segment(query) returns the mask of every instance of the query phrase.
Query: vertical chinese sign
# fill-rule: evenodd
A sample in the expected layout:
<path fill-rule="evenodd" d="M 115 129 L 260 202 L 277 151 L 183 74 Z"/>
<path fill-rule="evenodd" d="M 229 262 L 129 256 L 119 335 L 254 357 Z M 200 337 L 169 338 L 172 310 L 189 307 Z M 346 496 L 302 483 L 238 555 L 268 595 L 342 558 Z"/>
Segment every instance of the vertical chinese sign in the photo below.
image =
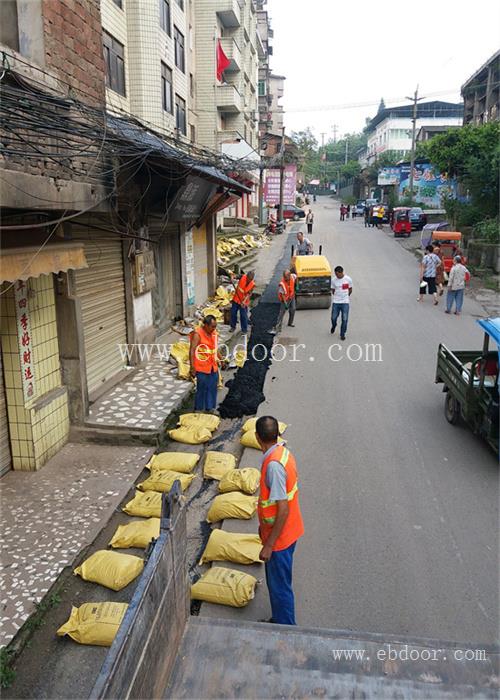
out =
<path fill-rule="evenodd" d="M 23 392 L 25 403 L 34 398 L 35 392 L 34 359 L 32 345 L 32 339 L 28 301 L 28 287 L 27 282 L 20 280 L 15 283 L 15 300 L 17 323 L 18 343 L 20 354 Z"/>
<path fill-rule="evenodd" d="M 186 288 L 187 304 L 192 307 L 195 303 L 195 271 L 194 252 L 193 233 L 192 229 L 186 230 L 185 239 L 185 253 L 186 275 Z"/>

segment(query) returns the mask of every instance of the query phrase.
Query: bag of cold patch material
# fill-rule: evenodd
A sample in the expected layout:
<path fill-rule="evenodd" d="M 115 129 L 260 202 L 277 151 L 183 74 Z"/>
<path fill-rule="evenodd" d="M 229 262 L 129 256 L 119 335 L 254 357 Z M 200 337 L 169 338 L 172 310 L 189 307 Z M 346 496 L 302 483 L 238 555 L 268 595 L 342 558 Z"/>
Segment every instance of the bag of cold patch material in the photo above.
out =
<path fill-rule="evenodd" d="M 200 413 L 187 413 L 180 416 L 178 424 L 180 426 L 184 426 L 200 428 L 205 428 L 213 432 L 220 426 L 220 417 L 215 415 Z"/>
<path fill-rule="evenodd" d="M 257 421 L 258 417 L 248 418 L 242 427 L 243 432 L 251 431 L 255 431 Z M 278 420 L 279 428 L 279 434 L 283 434 L 287 428 L 287 424 Z"/>
<path fill-rule="evenodd" d="M 204 466 L 203 476 L 207 479 L 212 479 L 219 480 L 228 472 L 235 469 L 236 464 L 236 460 L 235 456 L 229 453 L 214 451 L 207 451 Z"/>
<path fill-rule="evenodd" d="M 207 515 L 207 522 L 211 523 L 218 522 L 227 518 L 244 519 L 250 519 L 254 516 L 257 506 L 257 498 L 237 491 L 219 495 L 214 498 Z"/>
<path fill-rule="evenodd" d="M 119 591 L 130 583 L 142 572 L 144 565 L 144 560 L 136 556 L 105 550 L 99 550 L 93 554 L 73 571 L 75 575 L 80 575 L 82 579 L 102 585 L 115 591 Z"/>
<path fill-rule="evenodd" d="M 189 473 L 194 469 L 200 458 L 198 454 L 185 452 L 163 452 L 152 456 L 146 467 L 151 470 L 155 469 L 162 470 L 169 470 L 181 473 Z"/>
<path fill-rule="evenodd" d="M 169 470 L 165 470 L 153 469 L 149 478 L 137 485 L 138 489 L 145 492 L 148 491 L 165 492 L 169 493 L 174 483 L 177 479 L 180 483 L 181 489 L 183 491 L 188 488 L 192 481 L 196 478 L 194 474 L 183 474 Z"/>
<path fill-rule="evenodd" d="M 211 534 L 201 558 L 200 565 L 212 561 L 228 561 L 241 564 L 250 564 L 260 562 L 259 555 L 263 546 L 260 537 L 256 534 L 233 533 L 218 529 L 214 529 Z"/>
<path fill-rule="evenodd" d="M 226 493 L 236 491 L 240 491 L 246 494 L 253 495 L 259 487 L 260 481 L 260 473 L 259 469 L 253 468 L 244 468 L 240 469 L 234 469 L 226 473 L 219 482 L 219 493 Z"/>
<path fill-rule="evenodd" d="M 88 645 L 111 646 L 123 618 L 128 608 L 128 604 L 115 602 L 85 603 L 77 607 L 72 607 L 69 619 L 55 632 L 59 636 L 69 635 L 77 643 Z"/>
<path fill-rule="evenodd" d="M 246 447 L 261 450 L 261 448 L 257 440 L 256 434 L 255 430 L 249 430 L 242 433 L 240 440 L 240 444 Z"/>
<path fill-rule="evenodd" d="M 136 491 L 134 498 L 126 504 L 122 510 L 129 515 L 148 518 L 152 517 L 161 518 L 162 495 L 160 492 L 150 491 L 143 492 Z"/>
<path fill-rule="evenodd" d="M 212 437 L 211 431 L 206 428 L 202 428 L 186 426 L 182 426 L 168 431 L 168 435 L 172 440 L 186 444 L 201 444 L 209 441 Z"/>
<path fill-rule="evenodd" d="M 118 527 L 109 545 L 114 548 L 147 548 L 152 540 L 158 538 L 160 533 L 160 518 L 153 517 L 148 519 L 139 521 L 134 521 Z"/>
<path fill-rule="evenodd" d="M 244 607 L 254 598 L 257 579 L 249 574 L 239 571 L 221 567 L 213 567 L 191 586 L 191 599 L 236 607 Z"/>

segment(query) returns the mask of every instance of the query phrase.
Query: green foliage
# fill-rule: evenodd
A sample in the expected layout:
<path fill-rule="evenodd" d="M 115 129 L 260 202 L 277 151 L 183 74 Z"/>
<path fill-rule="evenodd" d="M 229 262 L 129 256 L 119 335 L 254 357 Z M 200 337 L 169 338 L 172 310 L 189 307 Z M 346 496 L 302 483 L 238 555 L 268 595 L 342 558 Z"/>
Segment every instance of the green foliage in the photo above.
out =
<path fill-rule="evenodd" d="M 481 218 L 497 216 L 499 211 L 499 180 L 498 175 L 500 164 L 500 122 L 490 122 L 482 125 L 467 125 L 458 129 L 452 129 L 431 139 L 426 148 L 426 154 L 429 159 L 441 172 L 445 172 L 451 177 L 456 177 L 469 196 L 472 209 L 468 212 L 469 218 L 474 219 L 474 210 L 479 209 L 482 213 Z M 465 216 L 465 209 L 460 215 Z"/>
<path fill-rule="evenodd" d="M 347 179 L 355 177 L 360 174 L 361 168 L 357 160 L 351 160 L 346 164 L 340 167 L 340 174 L 343 179 Z"/>
<path fill-rule="evenodd" d="M 367 144 L 367 137 L 365 133 L 357 133 L 349 134 L 335 142 L 331 139 L 322 148 L 309 127 L 301 131 L 292 133 L 291 138 L 298 147 L 303 161 L 306 180 L 317 178 L 323 180 L 337 181 L 339 176 L 343 179 L 354 177 L 359 174 L 359 167 L 356 157 L 357 152 Z M 346 145 L 347 145 L 348 164 L 345 163 L 346 153 Z M 325 153 L 326 160 L 321 159 Z"/>
<path fill-rule="evenodd" d="M 500 243 L 500 220 L 498 216 L 497 217 L 485 219 L 473 226 L 473 238 L 487 241 L 491 243 Z"/>
<path fill-rule="evenodd" d="M 12 684 L 14 680 L 16 675 L 14 670 L 12 667 L 12 652 L 5 648 L 0 649 L 0 686 L 3 688 L 8 688 Z"/>
<path fill-rule="evenodd" d="M 484 218 L 484 213 L 480 207 L 468 202 L 463 202 L 450 197 L 443 199 L 443 205 L 449 220 L 455 229 L 459 230 L 464 227 L 474 226 Z"/>

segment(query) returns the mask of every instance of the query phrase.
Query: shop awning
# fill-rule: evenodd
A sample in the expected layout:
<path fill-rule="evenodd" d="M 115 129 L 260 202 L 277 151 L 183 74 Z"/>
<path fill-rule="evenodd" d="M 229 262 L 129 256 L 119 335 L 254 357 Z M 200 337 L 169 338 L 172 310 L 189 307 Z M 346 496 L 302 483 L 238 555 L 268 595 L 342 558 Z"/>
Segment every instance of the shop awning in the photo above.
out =
<path fill-rule="evenodd" d="M 70 269 L 78 269 L 88 267 L 84 252 L 84 247 L 82 243 L 64 243 L 48 245 L 42 248 L 38 246 L 18 248 L 3 248 L 0 252 L 0 282 L 13 282 L 17 280 L 25 280 L 38 277 L 43 274 L 64 272 Z"/>

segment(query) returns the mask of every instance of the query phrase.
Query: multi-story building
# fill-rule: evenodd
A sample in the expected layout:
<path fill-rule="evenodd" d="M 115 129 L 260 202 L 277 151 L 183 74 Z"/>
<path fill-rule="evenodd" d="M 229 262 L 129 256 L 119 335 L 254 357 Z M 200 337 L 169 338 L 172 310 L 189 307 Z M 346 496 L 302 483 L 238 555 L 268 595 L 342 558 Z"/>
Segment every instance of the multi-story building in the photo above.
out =
<path fill-rule="evenodd" d="M 362 165 L 372 164 L 383 152 L 393 152 L 403 158 L 411 151 L 413 104 L 381 109 L 371 121 L 367 129 L 368 137 L 367 148 L 365 152 L 361 154 L 359 159 Z M 416 126 L 417 133 L 422 126 L 431 127 L 439 126 L 444 127 L 461 125 L 463 117 L 463 104 L 451 103 L 439 101 L 418 103 L 417 107 Z"/>
<path fill-rule="evenodd" d="M 498 121 L 500 117 L 500 49 L 465 82 L 461 89 L 461 93 L 464 100 L 464 111 L 463 124 L 480 124 L 492 121 Z"/>
<path fill-rule="evenodd" d="M 258 103 L 259 121 L 258 125 L 259 139 L 263 140 L 264 135 L 269 132 L 272 126 L 272 115 L 271 110 L 272 96 L 270 88 L 270 78 L 271 74 L 270 57 L 274 51 L 271 42 L 274 34 L 271 24 L 270 18 L 266 8 L 267 0 L 257 0 L 257 30 L 263 49 L 262 55 L 259 60 L 258 79 Z"/>
<path fill-rule="evenodd" d="M 272 74 L 271 73 L 269 82 L 270 84 L 270 93 L 271 97 L 270 104 L 270 126 L 268 130 L 270 133 L 277 134 L 281 134 L 284 126 L 284 109 L 280 101 L 284 93 L 284 82 L 286 78 L 280 75 Z"/>

